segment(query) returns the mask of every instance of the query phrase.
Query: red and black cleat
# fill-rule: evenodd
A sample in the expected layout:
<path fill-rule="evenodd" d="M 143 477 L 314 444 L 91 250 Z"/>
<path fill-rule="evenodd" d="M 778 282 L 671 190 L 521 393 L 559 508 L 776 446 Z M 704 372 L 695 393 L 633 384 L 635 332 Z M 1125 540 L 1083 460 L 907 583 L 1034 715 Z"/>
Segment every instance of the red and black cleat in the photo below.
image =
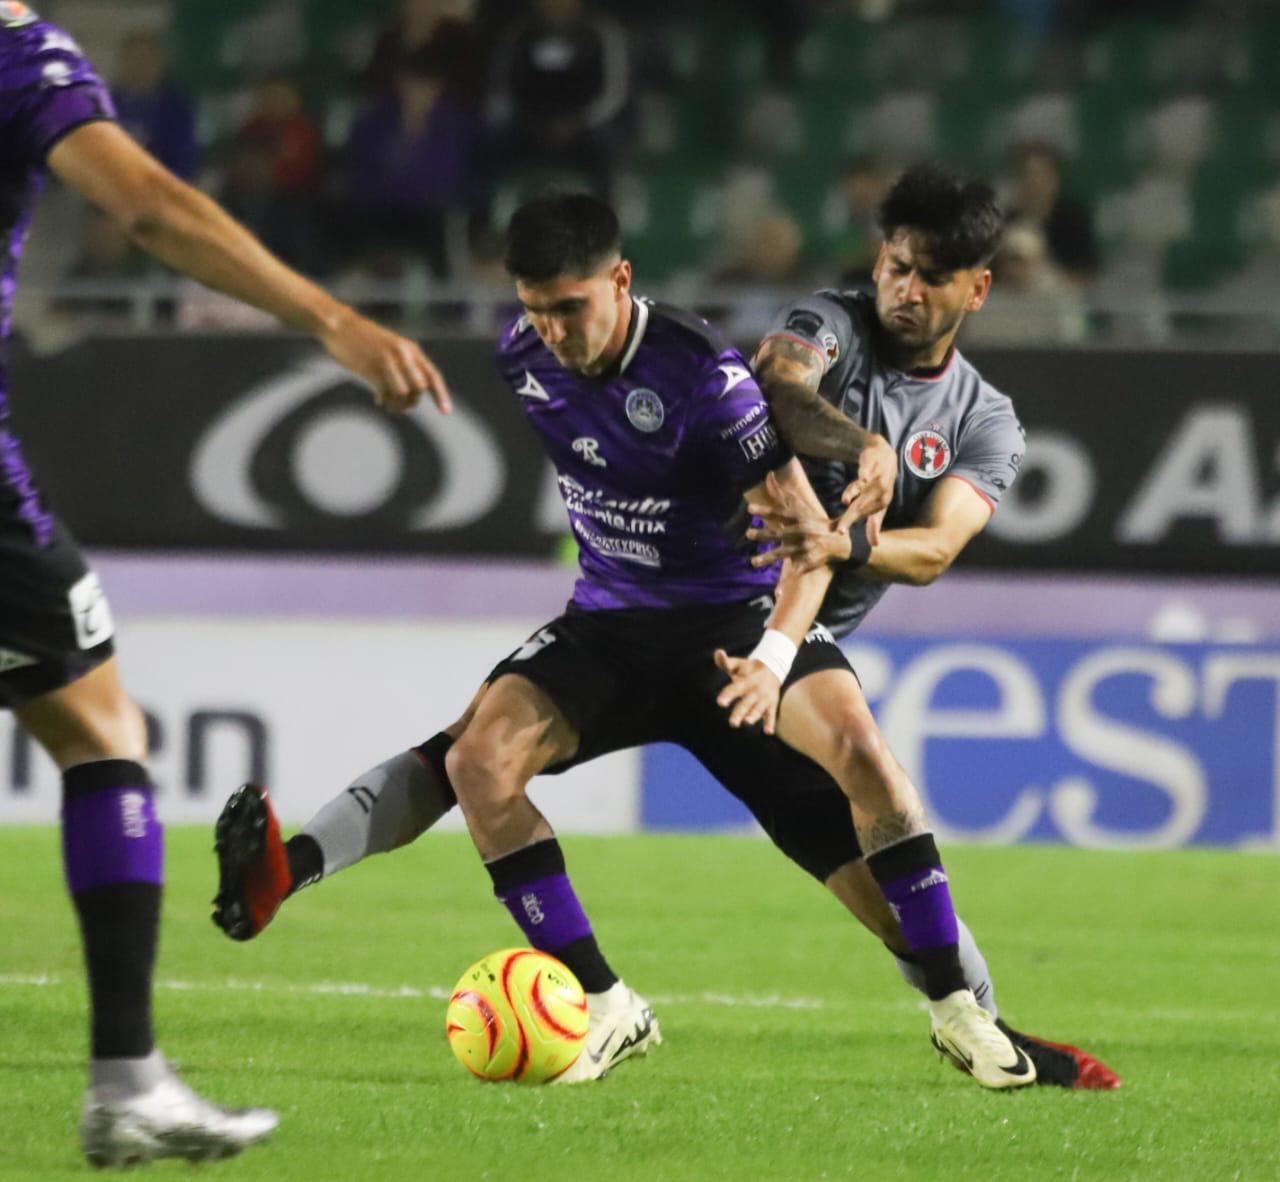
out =
<path fill-rule="evenodd" d="M 1037 1084 L 1084 1090 L 1109 1090 L 1119 1088 L 1122 1082 L 1118 1075 L 1094 1056 L 1076 1047 L 1040 1039 L 1012 1029 L 1001 1020 L 997 1019 L 997 1025 L 1015 1045 L 1022 1049 L 1032 1060 L 1037 1070 Z"/>
<path fill-rule="evenodd" d="M 224 807 L 215 825 L 215 849 L 219 866 L 219 887 L 214 902 L 213 921 L 231 938 L 243 941 L 256 936 L 270 921 L 291 889 L 292 881 L 285 848 L 266 789 L 247 783 L 235 792 Z"/>

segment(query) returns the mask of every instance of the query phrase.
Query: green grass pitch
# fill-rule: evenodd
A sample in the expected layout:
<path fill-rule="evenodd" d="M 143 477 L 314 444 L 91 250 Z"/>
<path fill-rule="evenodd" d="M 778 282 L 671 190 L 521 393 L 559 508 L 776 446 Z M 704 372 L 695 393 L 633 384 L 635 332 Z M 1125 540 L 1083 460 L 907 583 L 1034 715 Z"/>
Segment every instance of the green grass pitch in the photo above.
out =
<path fill-rule="evenodd" d="M 1120 854 L 1049 848 L 956 848 L 946 852 L 958 903 L 992 962 L 1004 1015 L 1024 1029 L 1089 1046 L 1123 1075 L 1119 1093 L 985 1092 L 936 1058 L 927 1041 L 927 1018 L 885 954 L 824 892 L 762 842 L 730 837 L 566 838 L 569 865 L 612 964 L 655 1003 L 667 1042 L 646 1060 L 629 1061 L 603 1082 L 564 1089 L 487 1085 L 471 1079 L 451 1057 L 443 1034 L 444 994 L 476 956 L 520 941 L 464 836 L 430 834 L 409 849 L 367 863 L 294 899 L 265 935 L 247 946 L 229 943 L 208 921 L 214 871 L 208 830 L 170 830 L 169 877 L 156 1006 L 162 1046 L 195 1086 L 218 1100 L 275 1106 L 283 1121 L 271 1145 L 206 1169 L 221 1180 L 511 1180 L 898 1179 L 1280 1179 L 1280 859 L 1268 855 L 1195 852 Z M 0 1179 L 45 1182 L 88 1175 L 75 1141 L 86 1032 L 78 947 L 52 829 L 0 829 Z M 149 1166 L 155 1176 L 189 1175 L 183 1162 Z"/>

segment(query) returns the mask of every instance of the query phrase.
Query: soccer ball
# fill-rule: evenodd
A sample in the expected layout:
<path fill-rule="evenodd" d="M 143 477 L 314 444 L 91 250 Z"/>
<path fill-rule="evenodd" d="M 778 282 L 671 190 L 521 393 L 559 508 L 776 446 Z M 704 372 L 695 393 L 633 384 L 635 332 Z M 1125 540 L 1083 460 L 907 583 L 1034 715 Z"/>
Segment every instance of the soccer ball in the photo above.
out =
<path fill-rule="evenodd" d="M 585 992 L 570 970 L 553 956 L 528 948 L 512 948 L 491 953 L 466 970 L 451 995 L 446 1016 L 446 1031 L 453 1053 L 472 1074 L 487 1080 L 512 1080 L 523 1083 L 544 1083 L 558 1077 L 576 1061 L 584 1045 L 588 1027 L 588 1010 Z"/>

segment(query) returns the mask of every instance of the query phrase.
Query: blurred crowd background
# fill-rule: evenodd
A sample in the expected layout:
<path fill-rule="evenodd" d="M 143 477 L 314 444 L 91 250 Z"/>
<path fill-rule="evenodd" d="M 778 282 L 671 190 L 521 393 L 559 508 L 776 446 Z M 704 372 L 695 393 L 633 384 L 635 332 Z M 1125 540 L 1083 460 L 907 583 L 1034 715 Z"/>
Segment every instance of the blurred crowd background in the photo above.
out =
<path fill-rule="evenodd" d="M 996 182 L 1011 219 L 992 300 L 967 337 L 993 344 L 1280 345 L 1280 6 L 1278 0 L 646 0 L 65 0 L 39 6 L 77 35 L 112 84 L 125 126 L 173 169 L 217 196 L 286 259 L 386 317 L 418 330 L 490 329 L 507 310 L 500 230 L 520 199 L 548 185 L 587 186 L 617 202 L 641 290 L 695 305 L 744 337 L 758 331 L 787 292 L 866 283 L 878 243 L 874 209 L 901 166 L 925 157 Z M 19 324 L 34 332 L 104 325 L 253 328 L 256 316 L 159 274 L 108 219 L 65 197 L 44 214 Z"/>

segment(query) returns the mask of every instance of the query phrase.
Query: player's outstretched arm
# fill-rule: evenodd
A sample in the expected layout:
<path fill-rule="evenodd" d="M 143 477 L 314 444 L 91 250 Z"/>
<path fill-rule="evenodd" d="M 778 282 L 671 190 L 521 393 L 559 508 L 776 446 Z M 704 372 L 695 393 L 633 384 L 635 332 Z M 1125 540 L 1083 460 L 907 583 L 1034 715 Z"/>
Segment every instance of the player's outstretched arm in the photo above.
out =
<path fill-rule="evenodd" d="M 276 259 L 253 235 L 211 199 L 173 175 L 115 124 L 102 121 L 86 124 L 69 134 L 52 149 L 47 162 L 57 175 L 123 224 L 134 241 L 162 262 L 212 288 L 267 311 L 287 325 L 316 337 L 337 361 L 372 387 L 379 404 L 393 410 L 409 409 L 425 391 L 445 413 L 451 408 L 449 392 L 440 372 L 415 343 L 367 319 Z"/>
<path fill-rule="evenodd" d="M 897 455 L 886 439 L 859 426 L 823 397 L 819 391 L 826 367 L 825 358 L 812 346 L 777 334 L 763 341 L 753 359 L 758 381 L 785 439 L 797 453 L 815 458 L 832 459 L 858 465 L 857 516 L 871 518 L 889 507 L 895 490 L 898 467 Z M 873 543 L 879 527 L 876 520 L 870 527 Z"/>
<path fill-rule="evenodd" d="M 827 564 L 805 569 L 786 561 L 777 585 L 775 605 L 759 644 L 748 658 L 731 657 L 721 649 L 715 653 L 716 663 L 731 679 L 717 698 L 719 706 L 730 710 L 729 722 L 733 727 L 761 722 L 766 733 L 774 732 L 781 689 L 795 656 L 820 608 L 833 575 Z M 748 503 L 778 509 L 783 502 L 805 504 L 809 512 L 821 514 L 823 509 L 799 462 L 793 458 L 745 494 Z"/>
<path fill-rule="evenodd" d="M 919 586 L 930 584 L 947 569 L 970 541 L 985 527 L 992 514 L 991 505 L 962 478 L 943 478 L 925 502 L 918 522 L 908 528 L 885 531 L 862 569 L 863 577 L 876 581 L 902 583 Z"/>

